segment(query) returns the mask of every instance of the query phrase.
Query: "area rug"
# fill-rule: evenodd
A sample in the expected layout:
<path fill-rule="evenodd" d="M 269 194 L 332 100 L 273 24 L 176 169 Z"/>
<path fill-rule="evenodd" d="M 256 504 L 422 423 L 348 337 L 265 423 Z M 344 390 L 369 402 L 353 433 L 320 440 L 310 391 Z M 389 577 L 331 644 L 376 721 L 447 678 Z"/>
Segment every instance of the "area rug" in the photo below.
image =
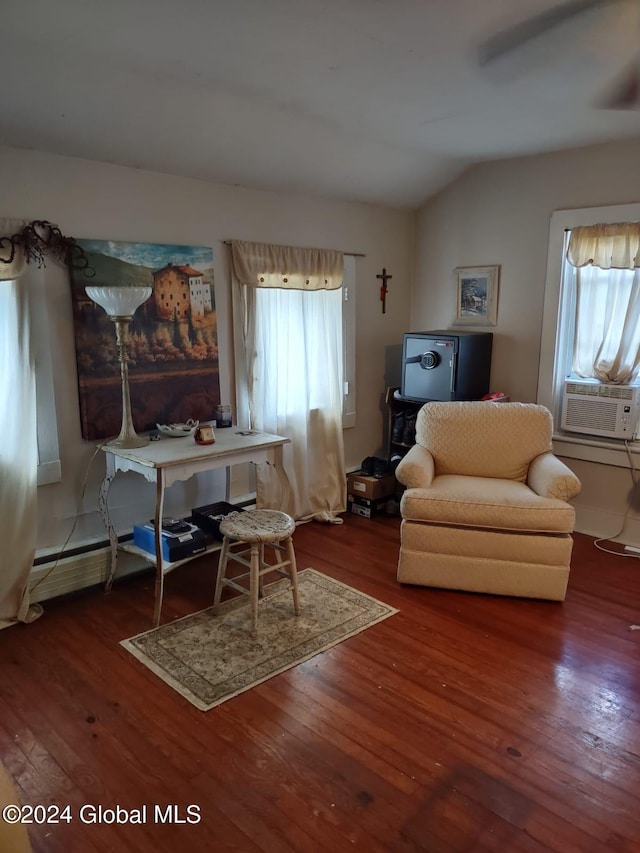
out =
<path fill-rule="evenodd" d="M 301 614 L 295 617 L 289 583 L 284 579 L 265 587 L 265 599 L 259 603 L 258 638 L 250 636 L 250 616 L 247 596 L 240 596 L 223 603 L 217 616 L 209 608 L 122 641 L 121 645 L 170 686 L 201 710 L 206 711 L 355 635 L 399 611 L 313 569 L 308 568 L 298 573 Z"/>

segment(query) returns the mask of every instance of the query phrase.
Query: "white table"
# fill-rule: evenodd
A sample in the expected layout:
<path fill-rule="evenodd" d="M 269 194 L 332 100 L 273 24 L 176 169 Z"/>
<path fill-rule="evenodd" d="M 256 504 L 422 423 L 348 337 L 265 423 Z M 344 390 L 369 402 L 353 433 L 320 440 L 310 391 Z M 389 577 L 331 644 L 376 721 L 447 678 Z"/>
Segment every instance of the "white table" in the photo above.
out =
<path fill-rule="evenodd" d="M 116 576 L 118 548 L 138 554 L 156 566 L 154 626 L 159 625 L 163 596 L 164 576 L 175 567 L 202 554 L 173 562 L 163 561 L 161 535 L 165 489 L 177 482 L 187 480 L 197 473 L 226 467 L 226 500 L 229 501 L 230 467 L 242 463 L 269 463 L 282 473 L 282 447 L 291 441 L 285 437 L 259 432 L 248 435 L 241 434 L 236 427 L 215 430 L 216 442 L 211 445 L 197 445 L 192 437 L 169 438 L 163 437 L 141 448 L 123 449 L 103 445 L 106 456 L 106 474 L 100 488 L 99 507 L 108 533 L 111 549 L 110 573 L 106 583 L 106 591 L 110 589 Z M 119 471 L 130 471 L 141 475 L 156 486 L 156 501 L 154 518 L 155 540 L 155 557 L 130 543 L 119 544 L 117 534 L 111 522 L 108 505 L 108 495 L 111 483 Z"/>

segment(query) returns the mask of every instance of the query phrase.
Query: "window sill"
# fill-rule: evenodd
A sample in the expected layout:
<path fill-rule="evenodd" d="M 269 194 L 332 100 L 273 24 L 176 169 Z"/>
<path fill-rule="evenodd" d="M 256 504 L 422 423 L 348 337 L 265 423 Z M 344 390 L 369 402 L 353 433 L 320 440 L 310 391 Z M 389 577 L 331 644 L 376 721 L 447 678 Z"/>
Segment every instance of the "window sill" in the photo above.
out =
<path fill-rule="evenodd" d="M 595 437 L 580 437 L 563 433 L 553 433 L 553 449 L 555 454 L 560 457 L 579 459 L 624 468 L 631 468 L 632 465 L 629 454 L 640 454 L 640 441 L 629 441 L 625 444 L 622 440 L 613 441 L 605 438 L 600 439 Z"/>

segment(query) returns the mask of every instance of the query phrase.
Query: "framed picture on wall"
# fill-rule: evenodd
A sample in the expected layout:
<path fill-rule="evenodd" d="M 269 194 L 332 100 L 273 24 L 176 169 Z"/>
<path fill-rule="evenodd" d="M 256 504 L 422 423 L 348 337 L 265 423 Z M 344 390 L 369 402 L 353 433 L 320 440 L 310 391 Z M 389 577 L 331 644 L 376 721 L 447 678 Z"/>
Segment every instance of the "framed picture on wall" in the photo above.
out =
<path fill-rule="evenodd" d="M 455 269 L 455 281 L 456 303 L 454 325 L 472 325 L 495 326 L 497 322 L 498 290 L 500 265 L 459 267 Z"/>
<path fill-rule="evenodd" d="M 214 289 L 213 249 L 205 247 L 78 239 L 96 275 L 88 280 L 82 272 L 71 268 L 71 283 L 82 438 L 98 440 L 119 434 L 122 412 L 120 371 L 114 326 L 107 313 L 86 295 L 85 285 L 106 286 L 115 283 L 152 287 L 151 297 L 134 313 L 128 336 L 128 369 L 133 423 L 138 432 L 156 429 L 156 424 L 184 423 L 190 419 L 204 421 L 214 419 L 220 399 L 218 360 L 217 318 Z"/>

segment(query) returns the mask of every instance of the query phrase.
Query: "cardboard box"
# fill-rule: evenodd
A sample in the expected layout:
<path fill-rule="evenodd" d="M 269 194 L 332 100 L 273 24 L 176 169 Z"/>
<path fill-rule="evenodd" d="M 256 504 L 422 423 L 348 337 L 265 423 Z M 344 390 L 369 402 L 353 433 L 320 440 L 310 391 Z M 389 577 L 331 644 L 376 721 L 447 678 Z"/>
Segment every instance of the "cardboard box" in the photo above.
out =
<path fill-rule="evenodd" d="M 389 497 L 378 498 L 372 500 L 355 496 L 348 493 L 347 500 L 347 507 L 350 512 L 368 518 L 386 514 L 386 507 Z"/>
<path fill-rule="evenodd" d="M 388 497 L 394 493 L 397 487 L 397 482 L 393 473 L 380 478 L 376 478 L 372 476 L 367 476 L 358 472 L 347 475 L 347 492 L 355 497 L 364 498 L 370 500 L 374 500 Z"/>
<path fill-rule="evenodd" d="M 233 512 L 244 512 L 244 508 L 223 501 L 212 504 L 192 509 L 192 515 L 191 519 L 193 523 L 203 530 L 213 535 L 217 540 L 222 541 L 223 537 L 220 533 L 220 522 L 228 515 Z"/>
<path fill-rule="evenodd" d="M 170 562 L 187 558 L 206 551 L 206 538 L 204 532 L 194 525 L 187 522 L 189 530 L 181 533 L 170 533 L 163 530 L 161 540 L 163 560 Z M 133 529 L 133 541 L 135 545 L 155 557 L 155 528 L 153 522 L 143 525 L 135 525 Z"/>

